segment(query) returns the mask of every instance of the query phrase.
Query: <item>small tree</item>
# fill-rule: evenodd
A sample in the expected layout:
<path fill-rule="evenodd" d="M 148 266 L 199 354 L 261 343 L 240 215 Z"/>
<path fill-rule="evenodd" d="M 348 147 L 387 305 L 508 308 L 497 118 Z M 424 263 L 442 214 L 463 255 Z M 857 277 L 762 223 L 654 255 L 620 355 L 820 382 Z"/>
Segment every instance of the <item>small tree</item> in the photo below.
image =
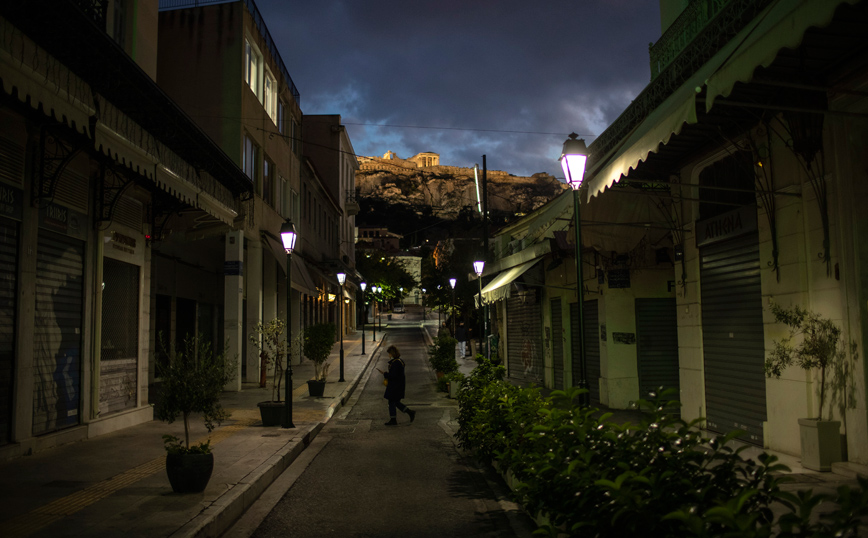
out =
<path fill-rule="evenodd" d="M 201 335 L 185 337 L 183 348 L 171 353 L 166 352 L 169 359 L 167 364 L 159 368 L 158 372 L 163 381 L 159 391 L 159 403 L 154 410 L 157 418 L 170 424 L 180 415 L 184 424 L 184 445 L 176 436 L 163 435 L 167 451 L 209 453 L 210 449 L 208 441 L 192 447 L 190 443 L 189 422 L 191 414 L 199 412 L 209 433 L 231 415 L 221 406 L 220 397 L 225 385 L 232 379 L 235 361 L 225 360 L 226 347 L 220 355 L 214 353 L 209 342 L 205 341 Z M 160 336 L 160 345 L 165 353 L 165 344 Z"/>
<path fill-rule="evenodd" d="M 434 338 L 433 345 L 429 347 L 428 355 L 430 364 L 435 371 L 447 374 L 458 370 L 458 364 L 455 358 L 455 351 L 457 343 L 457 339 L 448 336 Z"/>
<path fill-rule="evenodd" d="M 281 384 L 284 377 L 285 364 L 288 348 L 286 340 L 283 336 L 286 326 L 285 322 L 277 317 L 266 323 L 258 323 L 254 328 L 254 332 L 249 335 L 250 343 L 259 350 L 263 369 L 267 368 L 270 364 L 274 363 L 274 374 L 272 388 L 272 401 L 280 402 Z"/>
<path fill-rule="evenodd" d="M 777 321 L 789 326 L 789 336 L 775 342 L 772 350 L 765 362 L 764 368 L 768 377 L 780 378 L 785 368 L 794 364 L 806 371 L 816 368 L 820 369 L 819 400 L 819 418 L 821 418 L 825 403 L 827 384 L 827 368 L 837 373 L 835 381 L 831 386 L 836 393 L 846 389 L 844 385 L 847 381 L 849 369 L 846 359 L 848 352 L 855 357 L 855 344 L 846 345 L 841 336 L 843 331 L 830 320 L 797 305 L 790 308 L 785 308 L 777 304 L 772 304 L 771 310 Z M 801 337 L 800 343 L 794 343 L 794 339 Z M 837 398 L 837 394 L 832 395 Z"/>
<path fill-rule="evenodd" d="M 329 365 L 326 361 L 330 354 L 335 341 L 336 329 L 334 323 L 319 323 L 305 328 L 304 333 L 303 353 L 309 359 L 314 362 L 315 370 L 315 380 L 320 381 L 326 381 L 329 369 Z"/>

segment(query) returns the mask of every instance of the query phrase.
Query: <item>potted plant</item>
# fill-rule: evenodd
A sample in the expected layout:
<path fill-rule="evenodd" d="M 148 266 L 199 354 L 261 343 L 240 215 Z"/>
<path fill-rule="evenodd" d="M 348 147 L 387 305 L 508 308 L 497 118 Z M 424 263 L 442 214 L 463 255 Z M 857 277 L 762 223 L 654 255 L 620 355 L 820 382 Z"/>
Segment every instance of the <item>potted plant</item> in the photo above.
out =
<path fill-rule="evenodd" d="M 267 427 L 280 425 L 283 417 L 285 403 L 281 398 L 281 387 L 284 379 L 285 365 L 285 360 L 287 356 L 287 342 L 283 335 L 286 329 L 286 323 L 278 317 L 266 323 L 257 323 L 249 337 L 251 344 L 260 352 L 261 364 L 261 372 L 260 387 L 264 387 L 268 368 L 273 364 L 273 378 L 271 396 L 271 400 L 257 403 L 263 425 Z"/>
<path fill-rule="evenodd" d="M 330 365 L 326 362 L 330 354 L 335 341 L 336 329 L 334 323 L 319 323 L 305 328 L 304 333 L 303 351 L 305 356 L 314 362 L 315 372 L 314 379 L 308 381 L 309 393 L 311 397 L 322 397 Z"/>
<path fill-rule="evenodd" d="M 209 433 L 230 416 L 220 404 L 220 396 L 225 385 L 233 378 L 234 362 L 225 360 L 225 353 L 215 354 L 209 342 L 203 340 L 201 336 L 188 336 L 184 341 L 183 349 L 177 349 L 172 353 L 165 353 L 169 358 L 168 363 L 160 367 L 158 372 L 162 381 L 155 413 L 157 418 L 170 424 L 181 415 L 185 431 L 183 440 L 173 435 L 163 435 L 167 452 L 166 467 L 168 477 L 173 490 L 178 493 L 200 492 L 204 490 L 210 478 L 214 461 L 209 440 L 195 445 L 190 444 L 190 416 L 195 413 L 199 413 Z M 165 349 L 161 338 L 160 346 Z"/>
<path fill-rule="evenodd" d="M 458 370 L 458 364 L 455 358 L 457 340 L 450 336 L 439 336 L 433 340 L 433 345 L 429 346 L 428 354 L 430 363 L 437 375 L 438 379 L 449 373 L 454 372 Z"/>
<path fill-rule="evenodd" d="M 448 387 L 449 398 L 456 399 L 460 388 L 465 378 L 464 374 L 458 371 L 454 371 L 444 376 L 448 383 Z"/>
<path fill-rule="evenodd" d="M 833 400 L 845 404 L 848 380 L 852 379 L 848 356 L 856 357 L 854 344 L 847 345 L 842 337 L 842 330 L 830 320 L 797 305 L 787 308 L 772 303 L 771 310 L 777 322 L 785 324 L 789 329 L 789 335 L 773 343 L 773 348 L 764 365 L 767 376 L 780 378 L 785 368 L 794 365 L 806 371 L 819 369 L 819 405 L 817 417 L 799 419 L 801 442 L 802 465 L 807 468 L 820 471 L 830 471 L 832 463 L 840 461 L 842 455 L 841 446 L 840 421 L 832 420 L 832 405 L 829 406 L 828 420 L 822 419 L 829 389 Z M 834 379 L 829 378 L 834 372 Z"/>

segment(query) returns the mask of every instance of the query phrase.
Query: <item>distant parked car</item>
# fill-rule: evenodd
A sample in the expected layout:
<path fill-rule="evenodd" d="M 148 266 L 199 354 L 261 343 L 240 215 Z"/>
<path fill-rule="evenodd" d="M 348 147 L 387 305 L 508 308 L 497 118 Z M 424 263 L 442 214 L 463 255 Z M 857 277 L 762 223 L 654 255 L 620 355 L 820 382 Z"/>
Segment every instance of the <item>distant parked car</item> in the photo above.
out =
<path fill-rule="evenodd" d="M 393 306 L 393 313 L 403 313 L 405 312 L 403 303 L 398 303 Z"/>

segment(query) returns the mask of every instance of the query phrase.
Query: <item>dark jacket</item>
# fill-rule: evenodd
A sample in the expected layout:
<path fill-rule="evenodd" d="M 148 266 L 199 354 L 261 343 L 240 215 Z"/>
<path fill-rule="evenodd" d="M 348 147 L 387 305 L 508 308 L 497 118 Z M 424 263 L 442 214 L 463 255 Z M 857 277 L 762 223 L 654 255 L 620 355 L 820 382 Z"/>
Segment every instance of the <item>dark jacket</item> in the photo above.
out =
<path fill-rule="evenodd" d="M 388 380 L 384 396 L 388 400 L 399 400 L 405 398 L 405 366 L 404 361 L 399 357 L 391 359 L 388 363 L 389 367 L 388 371 L 384 373 L 384 377 Z"/>
<path fill-rule="evenodd" d="M 456 330 L 456 334 L 455 338 L 460 342 L 468 341 L 467 340 L 467 333 L 466 328 L 462 325 L 460 325 Z"/>

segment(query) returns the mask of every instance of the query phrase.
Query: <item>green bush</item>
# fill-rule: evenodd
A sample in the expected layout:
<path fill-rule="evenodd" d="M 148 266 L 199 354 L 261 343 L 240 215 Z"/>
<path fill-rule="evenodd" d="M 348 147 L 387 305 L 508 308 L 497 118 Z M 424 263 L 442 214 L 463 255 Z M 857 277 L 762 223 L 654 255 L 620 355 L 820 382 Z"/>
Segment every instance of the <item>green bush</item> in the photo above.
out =
<path fill-rule="evenodd" d="M 443 336 L 433 339 L 433 345 L 429 347 L 428 355 L 430 364 L 435 371 L 447 374 L 458 370 L 458 364 L 455 358 L 457 340 L 449 336 Z"/>
<path fill-rule="evenodd" d="M 329 365 L 326 361 L 330 354 L 335 342 L 336 328 L 333 323 L 319 323 L 308 327 L 304 331 L 303 354 L 310 360 L 314 362 L 315 371 L 315 375 L 314 379 L 318 381 L 325 381 L 329 370 Z"/>
<path fill-rule="evenodd" d="M 602 536 L 737 536 L 741 537 L 794 536 L 849 536 L 859 528 L 859 518 L 868 515 L 868 481 L 860 480 L 860 490 L 841 489 L 833 496 L 803 492 L 796 494 L 781 490 L 788 470 L 773 455 L 763 454 L 758 462 L 741 457 L 742 449 L 731 446 L 738 432 L 720 437 L 706 437 L 697 429 L 698 421 L 684 422 L 676 413 L 675 391 L 656 394 L 638 404 L 645 413 L 639 424 L 617 424 L 610 421 L 611 415 L 577 405 L 580 390 L 555 391 L 544 399 L 535 388 L 521 389 L 503 381 L 503 370 L 483 358 L 459 391 L 459 446 L 472 451 L 482 460 L 494 460 L 513 473 L 516 499 L 532 514 L 545 514 L 550 524 L 539 529 L 537 533 Z M 826 501 L 838 504 L 837 511 L 811 516 L 816 506 Z M 771 506 L 783 507 L 784 514 L 776 518 Z"/>

